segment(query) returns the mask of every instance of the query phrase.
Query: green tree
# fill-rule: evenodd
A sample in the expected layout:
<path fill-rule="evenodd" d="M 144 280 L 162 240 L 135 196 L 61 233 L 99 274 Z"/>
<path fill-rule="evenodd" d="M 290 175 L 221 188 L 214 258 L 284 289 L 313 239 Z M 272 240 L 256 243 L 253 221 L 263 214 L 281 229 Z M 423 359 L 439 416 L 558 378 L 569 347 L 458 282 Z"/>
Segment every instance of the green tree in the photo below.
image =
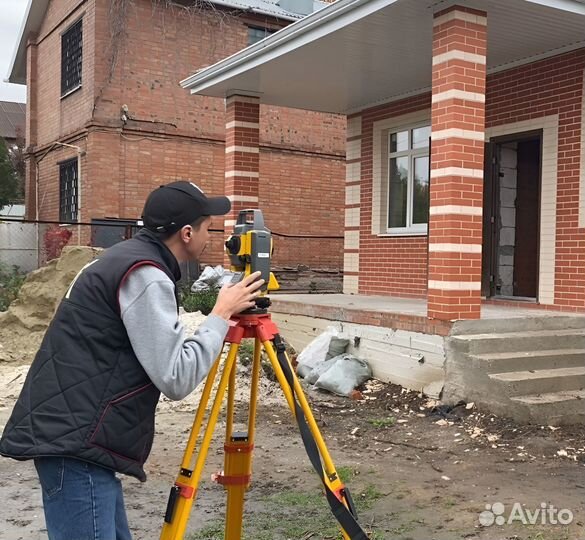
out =
<path fill-rule="evenodd" d="M 4 139 L 0 138 L 0 209 L 15 201 L 22 199 L 21 183 L 18 176 L 17 172 L 14 167 L 13 161 L 9 152 L 8 148 Z"/>

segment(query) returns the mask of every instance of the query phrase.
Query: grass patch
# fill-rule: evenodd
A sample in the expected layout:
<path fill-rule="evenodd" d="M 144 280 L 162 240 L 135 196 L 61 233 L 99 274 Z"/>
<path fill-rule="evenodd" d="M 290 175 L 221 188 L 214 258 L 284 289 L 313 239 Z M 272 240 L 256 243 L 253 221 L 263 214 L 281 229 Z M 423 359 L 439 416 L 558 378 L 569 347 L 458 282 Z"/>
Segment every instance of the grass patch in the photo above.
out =
<path fill-rule="evenodd" d="M 242 540 L 287 540 L 307 538 L 314 540 L 342 540 L 342 536 L 337 522 L 331 513 L 322 489 L 317 486 L 301 490 L 284 490 L 250 500 L 246 503 L 243 523 Z M 372 485 L 368 485 L 353 495 L 362 526 L 369 521 L 362 516 L 362 512 L 372 507 L 374 503 L 385 495 Z M 224 525 L 222 520 L 210 522 L 198 532 L 189 534 L 185 540 L 224 540 Z M 356 474 L 349 466 L 341 466 L 336 470 L 344 482 Z M 385 536 L 383 530 L 368 530 L 370 540 L 382 540 Z"/>
<path fill-rule="evenodd" d="M 253 360 L 254 349 L 255 339 L 243 339 L 239 346 L 238 353 L 239 360 L 242 365 L 247 366 L 252 364 Z"/>
<path fill-rule="evenodd" d="M 358 510 L 358 511 L 370 509 L 376 501 L 386 496 L 381 492 L 374 486 L 370 484 L 363 490 L 359 493 L 359 497 L 354 497 Z"/>
<path fill-rule="evenodd" d="M 186 540 L 224 540 L 224 521 L 215 521 L 208 524 L 197 532 L 186 535 Z"/>
<path fill-rule="evenodd" d="M 188 286 L 180 289 L 179 294 L 179 304 L 184 308 L 186 312 L 194 312 L 199 311 L 205 315 L 209 315 L 215 305 L 217 298 L 218 290 L 216 289 L 192 292 Z"/>
<path fill-rule="evenodd" d="M 350 467 L 346 466 L 341 466 L 336 469 L 336 470 L 339 477 L 342 483 L 347 484 L 350 480 L 355 474 L 354 470 Z"/>
<path fill-rule="evenodd" d="M 391 417 L 376 419 L 371 419 L 367 421 L 372 425 L 377 428 L 382 428 L 389 427 L 395 424 L 396 422 L 396 418 L 392 416 L 389 416 Z"/>
<path fill-rule="evenodd" d="M 0 262 L 0 311 L 6 311 L 11 303 L 16 298 L 25 278 L 25 274 L 21 272 L 18 266 L 9 266 Z"/>

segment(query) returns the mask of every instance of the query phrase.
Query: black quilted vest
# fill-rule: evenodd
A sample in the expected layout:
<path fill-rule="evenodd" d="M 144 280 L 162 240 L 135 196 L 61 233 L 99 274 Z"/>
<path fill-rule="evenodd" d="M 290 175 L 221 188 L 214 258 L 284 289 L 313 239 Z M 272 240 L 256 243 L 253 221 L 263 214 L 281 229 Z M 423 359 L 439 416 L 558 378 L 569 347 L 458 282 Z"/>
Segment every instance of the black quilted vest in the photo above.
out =
<path fill-rule="evenodd" d="M 65 456 L 81 459 L 146 481 L 143 465 L 151 449 L 154 433 L 155 409 L 160 395 L 135 356 L 119 313 L 118 291 L 130 269 L 143 264 L 152 264 L 160 268 L 176 283 L 180 277 L 180 270 L 176 259 L 164 244 L 148 231 L 142 230 L 134 238 L 116 245 L 85 267 L 75 280 L 60 305 L 45 335 L 40 348 L 30 368 L 20 395 L 0 441 L 0 454 L 21 460 L 42 456 Z"/>

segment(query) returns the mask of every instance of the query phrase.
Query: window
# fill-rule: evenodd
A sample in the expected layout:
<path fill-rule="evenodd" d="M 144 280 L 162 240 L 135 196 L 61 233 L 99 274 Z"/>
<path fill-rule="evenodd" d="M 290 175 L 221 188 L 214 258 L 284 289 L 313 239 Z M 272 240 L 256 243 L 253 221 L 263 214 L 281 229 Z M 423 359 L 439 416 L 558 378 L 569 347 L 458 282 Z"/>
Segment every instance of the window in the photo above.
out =
<path fill-rule="evenodd" d="M 78 218 L 78 159 L 73 159 L 59 164 L 60 170 L 60 206 L 59 219 L 63 222 L 75 222 Z"/>
<path fill-rule="evenodd" d="M 81 86 L 82 78 L 82 20 L 80 20 L 62 34 L 61 41 L 61 97 L 65 96 Z"/>
<path fill-rule="evenodd" d="M 267 29 L 267 28 L 252 27 L 248 27 L 248 45 L 251 45 L 260 41 L 270 35 L 276 32 L 276 30 Z"/>
<path fill-rule="evenodd" d="M 390 132 L 388 139 L 388 215 L 387 224 L 388 232 L 424 232 L 427 228 L 429 209 L 429 140 L 431 128 L 427 125 Z"/>

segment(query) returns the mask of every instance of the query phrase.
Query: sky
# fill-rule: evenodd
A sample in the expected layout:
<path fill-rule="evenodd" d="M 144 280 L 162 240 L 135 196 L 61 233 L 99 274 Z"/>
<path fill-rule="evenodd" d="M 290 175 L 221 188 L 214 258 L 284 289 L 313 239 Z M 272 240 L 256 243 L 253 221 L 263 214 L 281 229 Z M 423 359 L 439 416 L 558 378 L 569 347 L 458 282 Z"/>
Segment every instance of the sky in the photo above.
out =
<path fill-rule="evenodd" d="M 12 101 L 25 103 L 26 99 L 26 86 L 6 83 L 4 81 L 8 76 L 13 56 L 17 43 L 21 26 L 25 13 L 28 2 L 28 0 L 0 0 L 0 101 Z"/>

